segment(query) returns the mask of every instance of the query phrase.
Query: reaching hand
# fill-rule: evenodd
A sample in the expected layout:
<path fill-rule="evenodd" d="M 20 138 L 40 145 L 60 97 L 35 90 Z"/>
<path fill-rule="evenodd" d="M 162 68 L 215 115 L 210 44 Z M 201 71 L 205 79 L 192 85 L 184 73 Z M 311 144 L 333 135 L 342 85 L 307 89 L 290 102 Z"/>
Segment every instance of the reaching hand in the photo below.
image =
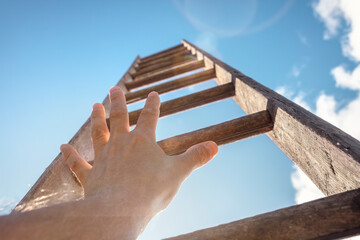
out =
<path fill-rule="evenodd" d="M 70 144 L 62 145 L 61 150 L 65 157 L 67 164 L 76 175 L 84 188 L 85 198 L 99 197 L 114 203 L 126 203 L 141 211 L 136 214 L 151 214 L 150 218 L 163 209 L 167 207 L 174 197 L 183 181 L 196 169 L 202 166 L 212 159 L 218 151 L 217 146 L 214 142 L 210 141 L 198 144 L 191 147 L 183 154 L 176 156 L 167 156 L 157 144 L 155 133 L 160 111 L 160 99 L 156 92 L 150 93 L 134 130 L 130 132 L 129 125 L 129 119 L 126 104 L 125 96 L 119 87 L 113 87 L 110 91 L 111 108 L 110 113 L 110 133 L 106 124 L 104 105 L 98 103 L 94 105 L 91 117 L 92 131 L 92 138 L 95 157 L 93 166 L 84 160 Z"/>
<path fill-rule="evenodd" d="M 113 87 L 110 91 L 111 108 L 110 113 L 110 133 L 107 127 L 104 108 L 102 104 L 94 104 L 91 118 L 92 130 L 92 138 L 95 157 L 93 166 L 83 159 L 71 145 L 62 145 L 61 150 L 68 165 L 78 178 L 84 188 L 85 198 L 78 201 L 71 201 L 22 213 L 0 216 L 0 235 L 5 239 L 119 239 L 132 240 L 138 237 L 152 218 L 160 211 L 168 206 L 178 190 L 182 182 L 197 168 L 205 164 L 214 157 L 217 152 L 217 145 L 211 141 L 198 144 L 191 147 L 183 154 L 176 156 L 167 156 L 156 142 L 155 131 L 159 115 L 160 99 L 156 92 L 150 93 L 138 120 L 136 128 L 130 132 L 129 127 L 129 119 L 126 104 L 125 96 L 119 87 Z"/>

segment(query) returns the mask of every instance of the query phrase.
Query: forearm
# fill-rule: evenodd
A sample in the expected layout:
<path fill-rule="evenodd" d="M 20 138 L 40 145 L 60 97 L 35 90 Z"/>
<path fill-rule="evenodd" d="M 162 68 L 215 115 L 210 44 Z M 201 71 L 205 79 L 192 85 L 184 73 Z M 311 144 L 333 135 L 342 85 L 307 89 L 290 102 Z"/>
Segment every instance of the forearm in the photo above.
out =
<path fill-rule="evenodd" d="M 18 213 L 0 217 L 0 235 L 5 239 L 101 239 L 135 239 L 138 237 L 152 217 L 150 209 L 141 210 L 140 207 L 132 207 L 133 204 L 119 203 L 113 206 L 109 203 L 104 203 L 105 199 L 93 198 L 86 199 L 74 202 L 70 202 L 36 210 L 23 213 Z"/>

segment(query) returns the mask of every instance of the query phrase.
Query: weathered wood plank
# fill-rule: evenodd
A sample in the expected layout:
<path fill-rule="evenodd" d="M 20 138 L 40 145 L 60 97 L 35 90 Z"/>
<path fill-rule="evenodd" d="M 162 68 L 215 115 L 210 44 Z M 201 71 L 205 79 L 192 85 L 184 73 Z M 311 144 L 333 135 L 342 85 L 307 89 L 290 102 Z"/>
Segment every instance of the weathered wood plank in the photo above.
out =
<path fill-rule="evenodd" d="M 185 151 L 190 147 L 195 144 L 211 140 L 215 142 L 219 145 L 222 145 L 257 135 L 267 132 L 272 130 L 273 125 L 272 120 L 270 114 L 266 111 L 263 111 L 235 119 L 215 125 L 180 135 L 169 138 L 158 142 L 159 146 L 163 149 L 166 154 L 170 155 L 174 155 L 179 154 Z"/>
<path fill-rule="evenodd" d="M 14 210 L 20 212 L 31 210 L 56 204 L 79 199 L 83 197 L 83 192 L 82 188 L 72 173 L 66 165 L 64 161 L 61 153 L 56 157 L 39 178 L 23 198 L 17 205 Z M 82 157 L 88 161 L 93 160 L 93 149 L 91 139 L 91 128 L 90 119 L 88 119 L 68 143 L 75 147 Z M 134 70 L 134 67 L 141 57 L 137 57 L 133 62 L 127 71 L 116 85 L 119 85 L 126 94 L 127 90 L 124 85 L 124 82 L 128 81 L 131 77 L 129 73 Z M 104 99 L 103 104 L 106 110 L 107 114 L 109 114 L 110 101 L 109 101 L 108 96 Z"/>
<path fill-rule="evenodd" d="M 144 60 L 154 57 L 165 54 L 169 52 L 171 52 L 175 50 L 176 52 L 176 50 L 184 48 L 183 44 L 180 44 L 176 45 L 167 49 L 163 50 L 147 56 L 140 58 L 140 61 L 146 59 Z"/>
<path fill-rule="evenodd" d="M 137 88 L 146 85 L 162 80 L 176 76 L 185 73 L 205 67 L 203 61 L 198 61 L 196 62 L 192 62 L 188 64 L 179 66 L 180 67 L 174 68 L 170 68 L 168 69 L 145 78 L 141 78 L 141 79 L 134 81 L 124 83 L 128 90 Z"/>
<path fill-rule="evenodd" d="M 203 58 L 206 64 L 214 67 L 217 75 L 217 81 L 221 84 L 229 82 L 234 82 L 236 94 L 234 98 L 242 109 L 249 114 L 255 112 L 267 109 L 270 113 L 275 121 L 273 131 L 267 134 L 310 178 L 324 194 L 329 195 L 353 189 L 360 188 L 360 142 L 353 137 L 313 114 L 289 100 L 257 82 L 235 69 L 217 59 L 189 42 L 183 41 L 184 45 L 190 50 Z"/>
<path fill-rule="evenodd" d="M 176 90 L 195 84 L 215 78 L 215 73 L 214 69 L 210 69 L 203 71 L 190 75 L 167 82 L 157 85 L 144 89 L 133 92 L 128 92 L 126 95 L 127 104 L 136 102 L 146 98 L 149 93 L 153 91 L 155 91 L 159 93 L 160 94 L 170 92 Z"/>
<path fill-rule="evenodd" d="M 271 131 L 273 127 L 273 123 L 270 115 L 267 110 L 252 114 L 215 125 L 204 128 L 183 134 L 171 137 L 157 142 L 159 146 L 163 149 L 166 154 L 171 155 L 176 155 L 185 152 L 190 147 L 198 143 L 206 141 L 213 141 L 220 145 L 222 145 L 258 135 Z M 88 162 L 93 166 L 93 160 Z M 109 126 L 109 122 L 107 118 L 108 127 Z"/>
<path fill-rule="evenodd" d="M 234 96 L 235 93 L 233 84 L 229 83 L 201 91 L 171 100 L 163 102 L 160 107 L 160 117 L 166 116 L 182 111 L 191 109 L 200 106 L 213 102 Z M 143 109 L 139 109 L 129 113 L 129 123 L 131 127 L 136 124 L 142 110 Z M 111 126 L 108 118 L 107 121 L 108 126 Z"/>
<path fill-rule="evenodd" d="M 235 119 L 215 125 L 204 128 L 198 130 L 175 136 L 156 142 L 164 151 L 167 155 L 175 155 L 183 153 L 190 147 L 198 143 L 206 141 L 213 141 L 220 145 L 222 145 L 237 141 L 271 131 L 273 127 L 273 123 L 270 114 L 266 111 L 263 111 Z M 89 161 L 92 166 L 95 161 Z M 107 123 L 109 127 L 109 122 L 107 118 Z"/>
<path fill-rule="evenodd" d="M 131 74 L 133 78 L 136 78 L 138 76 L 152 72 L 161 70 L 165 68 L 173 67 L 178 65 L 193 61 L 197 61 L 196 57 L 192 55 L 184 55 L 182 56 L 178 56 L 180 57 L 171 60 L 155 64 L 153 64 L 147 67 L 142 68 L 138 71 L 132 74 Z"/>
<path fill-rule="evenodd" d="M 161 54 L 160 55 L 149 58 L 144 58 L 140 59 L 139 65 L 147 64 L 148 63 L 153 62 L 160 59 L 171 57 L 181 54 L 184 54 L 189 51 L 184 47 L 176 49 L 175 49 L 165 53 Z"/>
<path fill-rule="evenodd" d="M 155 64 L 161 63 L 163 62 L 172 61 L 176 59 L 181 58 L 187 55 L 191 56 L 191 52 L 189 51 L 185 48 L 186 49 L 179 52 L 166 56 L 153 60 L 141 63 L 141 62 L 138 64 L 136 70 L 140 70 L 147 67 L 151 66 Z"/>
<path fill-rule="evenodd" d="M 166 239 L 169 240 L 209 240 L 215 239 L 248 240 L 253 240 L 257 239 L 268 240 L 279 239 L 283 240 L 287 239 L 292 240 L 336 239 L 360 234 L 360 189 L 357 189 L 299 205 L 294 206 L 263 214 L 241 220 L 194 232 Z"/>
<path fill-rule="evenodd" d="M 242 117 L 204 128 L 183 134 L 171 137 L 157 142 L 159 146 L 163 149 L 166 154 L 171 155 L 176 155 L 186 151 L 190 147 L 198 143 L 206 141 L 213 141 L 220 145 L 222 145 L 258 135 L 271 131 L 273 127 L 273 123 L 270 115 L 267 110 L 248 115 Z M 109 121 L 107 118 L 107 123 L 109 127 Z M 88 162 L 92 165 L 93 161 Z"/>

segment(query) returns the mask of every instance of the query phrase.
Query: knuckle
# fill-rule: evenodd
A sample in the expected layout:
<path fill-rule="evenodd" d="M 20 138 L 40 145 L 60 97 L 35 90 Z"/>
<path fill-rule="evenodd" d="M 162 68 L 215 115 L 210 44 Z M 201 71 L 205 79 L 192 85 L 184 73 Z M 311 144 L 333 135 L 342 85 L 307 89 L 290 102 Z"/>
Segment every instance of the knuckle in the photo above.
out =
<path fill-rule="evenodd" d="M 143 109 L 141 114 L 147 117 L 157 117 L 159 115 L 159 111 L 158 113 L 157 109 L 153 108 L 145 108 Z"/>
<path fill-rule="evenodd" d="M 142 131 L 135 131 L 134 129 L 131 139 L 131 143 L 135 144 L 142 143 L 146 141 L 147 141 L 148 138 L 146 134 Z"/>
<path fill-rule="evenodd" d="M 95 128 L 93 129 L 92 130 L 92 136 L 93 140 L 97 140 L 102 138 L 106 135 L 106 131 L 104 131 L 104 129 L 99 128 Z"/>
<path fill-rule="evenodd" d="M 98 123 L 103 117 L 101 113 L 99 112 L 97 112 L 93 111 L 91 115 L 91 119 L 92 123 Z"/>
<path fill-rule="evenodd" d="M 126 115 L 126 111 L 122 109 L 112 109 L 112 111 L 110 113 L 110 118 L 113 119 L 120 119 L 125 117 Z"/>

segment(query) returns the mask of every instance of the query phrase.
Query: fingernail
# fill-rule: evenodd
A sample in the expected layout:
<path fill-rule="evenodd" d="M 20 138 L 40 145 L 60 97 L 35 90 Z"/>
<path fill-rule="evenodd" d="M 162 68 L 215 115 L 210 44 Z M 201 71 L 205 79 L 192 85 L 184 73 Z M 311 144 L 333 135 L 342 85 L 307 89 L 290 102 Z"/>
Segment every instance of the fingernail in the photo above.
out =
<path fill-rule="evenodd" d="M 149 93 L 148 96 L 149 97 L 158 96 L 158 93 L 155 91 L 153 91 Z"/>
<path fill-rule="evenodd" d="M 116 92 L 121 91 L 121 88 L 117 86 L 115 86 L 110 89 L 110 94 L 112 94 Z"/>

